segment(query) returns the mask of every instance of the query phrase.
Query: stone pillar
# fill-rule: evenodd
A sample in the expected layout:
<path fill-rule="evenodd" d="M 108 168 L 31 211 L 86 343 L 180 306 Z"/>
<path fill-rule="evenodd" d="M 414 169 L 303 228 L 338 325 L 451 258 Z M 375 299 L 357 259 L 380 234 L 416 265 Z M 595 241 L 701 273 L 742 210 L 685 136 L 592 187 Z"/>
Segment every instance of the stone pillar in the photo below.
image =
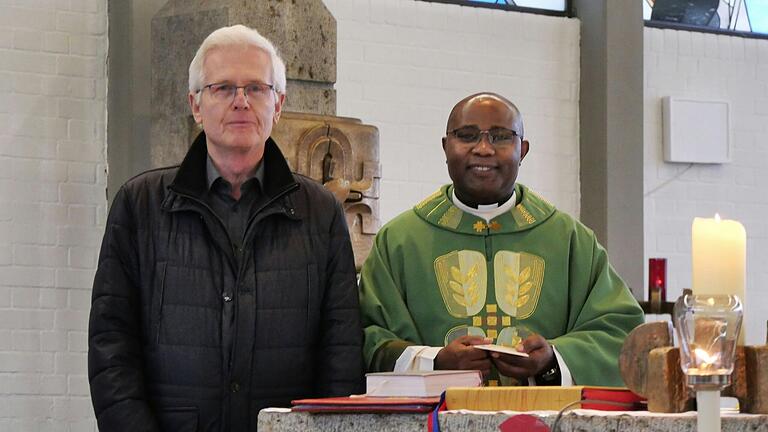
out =
<path fill-rule="evenodd" d="M 631 288 L 636 298 L 642 299 L 644 291 L 643 180 L 643 35 L 644 27 L 641 2 L 633 0 L 574 0 L 573 7 L 576 15 L 581 21 L 580 153 L 581 171 L 581 221 L 594 230 L 599 241 L 606 247 L 613 265 Z"/>
<path fill-rule="evenodd" d="M 321 0 L 284 1 L 280 0 L 169 0 L 152 20 L 152 96 L 151 167 L 165 166 L 179 163 L 196 133 L 187 100 L 188 88 L 188 67 L 197 49 L 207 35 L 223 26 L 242 24 L 256 29 L 274 43 L 286 64 L 287 90 L 285 110 L 334 116 L 336 108 L 336 94 L 333 88 L 336 78 L 336 22 Z"/>
<path fill-rule="evenodd" d="M 368 255 L 380 223 L 378 202 L 380 174 L 378 129 L 356 119 L 335 117 L 336 43 L 336 22 L 320 0 L 283 1 L 276 0 L 170 0 L 152 19 L 152 94 L 151 163 L 153 167 L 173 165 L 181 161 L 191 143 L 200 131 L 193 119 L 188 104 L 188 67 L 197 49 L 207 35 L 223 26 L 242 24 L 256 29 L 275 44 L 287 67 L 287 95 L 282 116 L 272 135 L 293 170 L 324 184 L 343 204 L 355 254 L 355 262 L 358 270 Z"/>

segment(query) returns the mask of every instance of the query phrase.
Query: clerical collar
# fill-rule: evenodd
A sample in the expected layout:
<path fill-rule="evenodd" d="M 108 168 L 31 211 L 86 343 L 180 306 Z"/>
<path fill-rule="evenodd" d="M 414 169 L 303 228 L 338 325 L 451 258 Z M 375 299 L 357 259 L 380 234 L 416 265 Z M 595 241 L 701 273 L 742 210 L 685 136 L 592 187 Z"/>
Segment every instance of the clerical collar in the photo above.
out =
<path fill-rule="evenodd" d="M 463 211 L 484 219 L 488 222 L 499 215 L 509 211 L 516 205 L 516 198 L 514 190 L 513 191 L 511 197 L 504 203 L 500 205 L 498 203 L 486 205 L 478 205 L 478 208 L 470 207 L 459 200 L 455 192 L 455 188 L 453 188 L 451 198 L 454 205 Z"/>

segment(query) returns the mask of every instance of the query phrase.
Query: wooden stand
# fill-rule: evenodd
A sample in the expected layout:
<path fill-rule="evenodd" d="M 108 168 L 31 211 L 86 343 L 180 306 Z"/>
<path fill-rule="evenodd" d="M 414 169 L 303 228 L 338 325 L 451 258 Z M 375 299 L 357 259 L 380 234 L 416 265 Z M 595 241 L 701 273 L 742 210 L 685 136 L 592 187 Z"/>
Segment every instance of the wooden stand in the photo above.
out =
<path fill-rule="evenodd" d="M 648 401 L 648 410 L 652 412 L 675 413 L 687 411 L 694 409 L 695 394 L 686 384 L 686 378 L 681 369 L 679 349 L 672 346 L 672 340 L 669 323 L 663 322 L 655 322 L 640 325 L 628 335 L 621 352 L 619 364 L 621 373 L 627 387 L 637 394 L 646 397 Z M 738 346 L 736 350 L 736 358 L 733 372 L 731 376 L 732 384 L 721 391 L 722 395 L 738 398 L 742 413 L 768 414 L 768 345 L 761 346 Z"/>

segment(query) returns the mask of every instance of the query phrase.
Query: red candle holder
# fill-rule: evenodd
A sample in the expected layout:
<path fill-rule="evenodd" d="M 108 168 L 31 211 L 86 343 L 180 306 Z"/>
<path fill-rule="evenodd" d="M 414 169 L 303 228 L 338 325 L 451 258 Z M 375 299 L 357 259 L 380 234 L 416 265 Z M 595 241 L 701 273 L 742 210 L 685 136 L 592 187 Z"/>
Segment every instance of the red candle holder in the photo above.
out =
<path fill-rule="evenodd" d="M 666 258 L 649 258 L 649 292 L 649 302 L 666 302 L 667 273 Z"/>

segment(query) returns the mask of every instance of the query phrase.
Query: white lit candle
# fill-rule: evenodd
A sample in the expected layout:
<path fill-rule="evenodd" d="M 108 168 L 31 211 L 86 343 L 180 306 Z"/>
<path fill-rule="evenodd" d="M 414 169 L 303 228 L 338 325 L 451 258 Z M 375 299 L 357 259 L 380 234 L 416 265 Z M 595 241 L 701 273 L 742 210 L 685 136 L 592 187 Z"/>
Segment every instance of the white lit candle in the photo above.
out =
<path fill-rule="evenodd" d="M 694 295 L 737 295 L 744 306 L 745 300 L 746 258 L 746 233 L 742 224 L 733 220 L 721 220 L 718 214 L 713 218 L 695 218 L 692 227 L 692 290 Z M 744 345 L 744 331 L 743 328 L 739 338 L 739 344 Z"/>

